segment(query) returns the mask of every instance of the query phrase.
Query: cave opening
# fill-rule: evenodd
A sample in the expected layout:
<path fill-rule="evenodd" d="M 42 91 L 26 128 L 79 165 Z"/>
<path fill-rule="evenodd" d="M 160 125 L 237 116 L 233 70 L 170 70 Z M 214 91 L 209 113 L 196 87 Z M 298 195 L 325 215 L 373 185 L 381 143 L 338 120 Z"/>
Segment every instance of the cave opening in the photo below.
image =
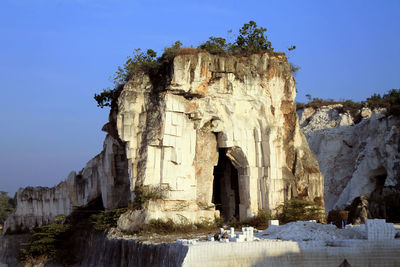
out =
<path fill-rule="evenodd" d="M 217 166 L 214 167 L 214 173 L 213 188 L 212 201 L 220 212 L 226 222 L 234 218 L 239 221 L 239 192 L 238 171 L 234 166 L 229 158 L 227 157 L 225 148 L 219 148 L 219 157 Z"/>
<path fill-rule="evenodd" d="M 386 201 L 384 193 L 384 185 L 387 177 L 387 173 L 385 168 L 384 167 L 380 167 L 372 173 L 371 181 L 375 184 L 375 188 L 373 192 L 370 194 L 369 201 L 369 210 L 371 218 L 383 218 L 388 219 L 387 208 Z"/>

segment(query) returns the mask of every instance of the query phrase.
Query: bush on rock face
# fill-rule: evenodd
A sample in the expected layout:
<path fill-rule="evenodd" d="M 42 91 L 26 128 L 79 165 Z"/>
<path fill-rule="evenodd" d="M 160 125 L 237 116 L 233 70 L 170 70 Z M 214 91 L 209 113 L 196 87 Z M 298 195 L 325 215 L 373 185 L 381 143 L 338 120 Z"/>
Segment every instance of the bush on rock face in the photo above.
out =
<path fill-rule="evenodd" d="M 64 240 L 71 234 L 71 228 L 70 224 L 65 223 L 66 216 L 62 215 L 58 215 L 53 223 L 48 224 L 43 226 L 37 227 L 30 231 L 31 238 L 29 242 L 23 243 L 23 247 L 20 254 L 20 260 L 24 262 L 29 262 L 36 258 L 41 257 L 45 257 L 48 261 L 52 261 L 60 257 L 60 253 L 65 252 L 60 250 Z"/>
<path fill-rule="evenodd" d="M 279 221 L 284 224 L 290 222 L 299 221 L 318 220 L 322 219 L 324 215 L 324 211 L 315 203 L 310 201 L 297 199 L 293 199 L 286 201 L 281 205 L 277 208 L 278 216 Z"/>
<path fill-rule="evenodd" d="M 127 211 L 127 208 L 119 208 L 121 209 L 116 209 L 107 211 L 103 211 L 97 214 L 91 215 L 90 219 L 93 224 L 94 229 L 98 230 L 99 231 L 105 231 L 113 227 L 117 227 L 117 222 L 120 217 L 123 213 Z"/>
<path fill-rule="evenodd" d="M 122 85 L 131 79 L 133 74 L 138 71 L 145 71 L 149 73 L 157 73 L 162 67 L 164 63 L 171 62 L 177 54 L 181 54 L 198 52 L 202 51 L 206 51 L 211 54 L 234 55 L 251 54 L 263 51 L 274 51 L 265 34 L 267 29 L 262 27 L 258 27 L 254 21 L 250 21 L 242 26 L 235 41 L 232 43 L 221 37 L 210 37 L 209 40 L 203 43 L 197 48 L 183 48 L 181 42 L 177 41 L 170 46 L 165 48 L 162 55 L 159 58 L 154 50 L 149 49 L 144 52 L 140 49 L 134 49 L 132 56 L 129 56 L 123 65 L 118 67 L 117 71 L 111 78 L 114 85 L 113 89 L 109 88 L 105 89 L 99 94 L 95 94 L 94 97 L 99 107 L 111 107 L 113 102 L 118 98 Z M 291 70 L 298 70 L 297 66 Z"/>
<path fill-rule="evenodd" d="M 15 208 L 16 202 L 14 197 L 14 199 L 8 196 L 7 193 L 8 192 L 0 191 L 0 225 L 2 225 Z M 1 229 L 0 232 L 1 234 Z"/>
<path fill-rule="evenodd" d="M 386 108 L 387 110 L 386 115 L 391 115 L 400 116 L 400 89 L 392 89 L 382 96 L 379 94 L 375 94 L 369 98 L 367 98 L 367 102 L 368 106 L 372 109 L 377 108 Z"/>

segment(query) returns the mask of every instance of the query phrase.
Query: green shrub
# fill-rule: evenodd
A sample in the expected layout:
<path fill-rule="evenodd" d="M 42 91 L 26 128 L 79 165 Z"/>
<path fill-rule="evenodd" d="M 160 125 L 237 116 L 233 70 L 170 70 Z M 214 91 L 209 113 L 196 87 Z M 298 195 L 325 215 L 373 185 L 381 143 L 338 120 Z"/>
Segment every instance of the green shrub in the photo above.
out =
<path fill-rule="evenodd" d="M 163 54 L 157 58 L 156 52 L 149 48 L 146 53 L 139 49 L 135 49 L 132 56 L 128 56 L 126 61 L 121 67 L 120 65 L 112 78 L 114 85 L 114 89 L 103 89 L 103 92 L 94 96 L 99 107 L 111 106 L 113 102 L 119 97 L 118 87 L 128 81 L 136 71 L 141 70 L 146 71 L 153 74 L 153 77 L 159 76 L 154 74 L 158 73 L 164 63 L 169 62 L 178 54 L 184 50 L 180 41 L 176 41 L 172 46 L 165 48 Z M 227 42 L 225 38 L 219 37 L 210 37 L 209 40 L 201 44 L 197 49 L 189 48 L 186 52 L 190 51 L 191 53 L 205 50 L 212 54 L 243 55 L 257 53 L 261 51 L 273 51 L 272 45 L 265 34 L 267 29 L 262 27 L 258 27 L 255 21 L 249 21 L 249 23 L 243 25 L 234 43 Z M 299 67 L 291 64 L 291 71 L 295 74 L 299 69 Z M 289 50 L 290 51 L 296 48 L 293 45 Z"/>
<path fill-rule="evenodd" d="M 121 84 L 127 82 L 131 77 L 134 72 L 138 70 L 147 70 L 153 68 L 157 66 L 156 53 L 153 49 L 148 49 L 145 54 L 139 47 L 138 49 L 134 49 L 133 56 L 129 56 L 123 66 L 123 67 L 119 66 L 117 71 L 114 76 L 113 79 L 114 84 Z"/>
<path fill-rule="evenodd" d="M 258 228 L 264 228 L 264 229 L 268 227 L 268 220 L 272 219 L 270 213 L 265 210 L 260 209 L 257 214 L 257 215 L 253 217 L 243 221 L 242 224 L 244 226 L 252 226 Z"/>
<path fill-rule="evenodd" d="M 169 189 L 168 187 L 156 186 L 136 186 L 134 190 L 134 200 L 131 207 L 129 208 L 136 209 L 142 209 L 145 203 L 146 203 L 150 200 L 154 200 L 165 199 L 165 195 L 166 193 Z"/>
<path fill-rule="evenodd" d="M 301 220 L 301 221 L 316 220 L 322 219 L 324 215 L 324 211 L 316 205 L 316 203 L 310 201 L 297 199 L 292 199 L 287 201 L 286 201 L 281 205 L 277 208 L 278 218 L 281 223 L 286 223 Z"/>
<path fill-rule="evenodd" d="M 106 88 L 108 89 L 103 89 L 103 92 L 99 94 L 95 94 L 94 97 L 99 107 L 111 106 L 113 100 L 117 99 L 119 95 L 121 89 L 121 85 L 127 82 L 131 78 L 133 73 L 139 70 L 149 71 L 150 70 L 158 67 L 159 63 L 157 61 L 156 57 L 156 53 L 153 49 L 148 49 L 145 54 L 140 48 L 138 49 L 134 49 L 133 56 L 128 56 L 126 61 L 123 66 L 119 66 L 117 71 L 111 79 L 114 84 L 114 89 Z"/>
<path fill-rule="evenodd" d="M 161 219 L 155 219 L 151 220 L 148 224 L 142 226 L 139 232 L 144 233 L 154 233 L 166 235 L 167 234 L 185 234 L 193 232 L 206 231 L 216 231 L 218 228 L 223 226 L 223 221 L 220 220 L 222 219 L 217 217 L 213 220 L 205 220 L 200 223 L 192 223 L 187 220 L 184 216 L 179 224 L 170 219 L 165 220 Z"/>
<path fill-rule="evenodd" d="M 182 44 L 179 40 L 177 41 L 169 47 L 164 48 L 164 51 L 161 57 L 156 60 L 159 62 L 167 62 L 171 61 L 182 48 Z"/>
<path fill-rule="evenodd" d="M 211 54 L 226 54 L 228 53 L 228 49 L 231 44 L 229 44 L 229 47 L 227 43 L 226 44 L 226 39 L 219 37 L 215 37 L 211 36 L 208 41 L 207 41 L 199 46 L 200 49 L 204 49 L 205 50 Z"/>
<path fill-rule="evenodd" d="M 248 23 L 243 25 L 243 27 L 239 30 L 239 34 L 235 42 L 230 49 L 232 54 L 236 54 L 243 53 L 249 54 L 256 53 L 263 50 L 268 51 L 273 51 L 273 49 L 270 42 L 265 35 L 267 29 L 262 27 L 258 28 L 256 23 L 253 20 Z"/>
<path fill-rule="evenodd" d="M 295 63 L 290 62 L 289 65 L 290 63 L 290 70 L 293 76 L 296 76 L 298 72 L 301 68 L 300 66 L 293 64 Z"/>
<path fill-rule="evenodd" d="M 265 33 L 268 29 L 261 27 L 259 28 L 255 21 L 249 21 L 249 23 L 243 25 L 243 27 L 239 30 L 239 34 L 236 39 L 234 43 L 228 42 L 225 38 L 219 37 L 215 37 L 211 36 L 207 41 L 201 44 L 198 48 L 203 49 L 207 51 L 211 54 L 223 54 L 230 55 L 251 54 L 256 53 L 262 51 L 273 51 L 270 40 L 269 42 Z"/>
<path fill-rule="evenodd" d="M 307 94 L 306 96 L 309 101 L 305 106 L 306 107 L 319 108 L 323 106 L 338 104 L 342 104 L 343 108 L 338 111 L 343 112 L 348 112 L 353 118 L 356 122 L 361 120 L 360 111 L 366 101 L 368 107 L 371 109 L 380 108 L 386 108 L 386 115 L 389 116 L 389 115 L 400 116 L 400 89 L 392 89 L 382 96 L 376 93 L 370 97 L 364 102 L 355 102 L 351 100 L 336 101 L 332 99 L 311 98 L 311 95 Z M 301 104 L 298 109 L 303 107 Z"/>
<path fill-rule="evenodd" d="M 352 117 L 352 118 L 357 120 L 358 118 L 360 121 L 360 111 L 362 107 L 362 103 L 358 102 L 355 102 L 351 100 L 346 100 L 343 102 L 342 103 L 344 111 L 348 112 Z"/>
<path fill-rule="evenodd" d="M 391 115 L 400 116 L 400 89 L 391 89 L 385 94 L 381 97 L 381 95 L 379 94 L 375 94 L 369 98 L 368 97 L 366 102 L 371 109 L 378 108 L 387 108 L 386 115 Z"/>
<path fill-rule="evenodd" d="M 98 107 L 102 107 L 101 108 L 108 106 L 111 107 L 114 102 L 118 97 L 122 89 L 122 86 L 119 86 L 114 89 L 104 89 L 102 90 L 104 91 L 99 94 L 95 94 L 94 97 L 98 105 Z"/>
<path fill-rule="evenodd" d="M 2 225 L 15 208 L 16 204 L 16 200 L 14 196 L 14 198 L 9 197 L 7 194 L 7 192 L 1 191 L 0 192 L 0 224 Z M 1 230 L 0 232 L 1 234 Z"/>
<path fill-rule="evenodd" d="M 60 249 L 64 240 L 71 234 L 70 230 L 71 228 L 70 224 L 65 223 L 66 216 L 62 215 L 58 215 L 53 223 L 39 227 L 37 227 L 30 231 L 30 241 L 22 244 L 22 248 L 20 254 L 20 260 L 24 262 L 29 260 L 33 258 L 44 256 L 50 261 L 57 259 L 61 254 L 65 254 Z"/>
<path fill-rule="evenodd" d="M 123 213 L 127 211 L 127 208 L 120 208 L 118 209 L 110 210 L 106 211 L 103 211 L 97 214 L 91 215 L 90 219 L 93 225 L 93 228 L 99 231 L 105 231 L 113 227 L 117 227 L 117 222 L 119 218 Z"/>
<path fill-rule="evenodd" d="M 268 221 L 272 218 L 270 213 L 265 210 L 261 209 L 260 209 L 256 215 L 243 221 L 238 221 L 234 216 L 227 224 L 228 226 L 236 228 L 240 228 L 244 226 L 252 226 L 259 229 L 264 229 L 268 227 Z"/>

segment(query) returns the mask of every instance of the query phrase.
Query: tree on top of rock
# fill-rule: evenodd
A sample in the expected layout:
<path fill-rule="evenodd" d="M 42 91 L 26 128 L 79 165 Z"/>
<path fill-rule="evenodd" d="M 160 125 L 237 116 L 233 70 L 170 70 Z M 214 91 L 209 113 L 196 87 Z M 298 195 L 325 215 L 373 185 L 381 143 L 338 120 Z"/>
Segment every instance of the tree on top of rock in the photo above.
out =
<path fill-rule="evenodd" d="M 232 48 L 234 53 L 255 53 L 262 50 L 273 51 L 270 40 L 268 41 L 267 37 L 264 33 L 268 30 L 262 27 L 258 28 L 256 22 L 251 21 L 248 23 L 243 25 L 243 27 L 239 31 L 240 34 L 237 38 L 235 43 L 234 43 Z"/>
<path fill-rule="evenodd" d="M 198 48 L 203 49 L 207 51 L 212 54 L 228 54 L 232 55 L 239 54 L 249 54 L 256 53 L 260 51 L 273 51 L 273 49 L 270 40 L 269 42 L 265 33 L 268 29 L 261 27 L 259 28 L 255 21 L 249 21 L 249 23 L 243 25 L 243 27 L 239 30 L 239 34 L 236 39 L 234 43 L 227 42 L 225 38 L 219 37 L 215 37 L 211 36 L 208 41 L 201 44 Z"/>

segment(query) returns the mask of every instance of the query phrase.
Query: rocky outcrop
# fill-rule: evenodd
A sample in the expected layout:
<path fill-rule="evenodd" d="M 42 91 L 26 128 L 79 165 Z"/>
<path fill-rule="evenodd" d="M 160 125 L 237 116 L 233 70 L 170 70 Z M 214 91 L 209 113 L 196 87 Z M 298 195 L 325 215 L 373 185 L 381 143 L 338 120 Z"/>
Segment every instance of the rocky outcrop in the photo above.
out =
<path fill-rule="evenodd" d="M 334 209 L 344 209 L 357 198 L 362 197 L 368 204 L 370 216 L 376 218 L 389 218 L 393 220 L 400 220 L 395 211 L 400 208 L 400 119 L 393 116 L 386 117 L 383 110 L 371 110 L 365 107 L 359 112 L 362 118 L 360 122 L 354 123 L 353 118 L 347 113 L 341 112 L 341 105 L 323 107 L 318 109 L 308 108 L 299 110 L 300 123 L 311 149 L 318 159 L 320 168 L 325 178 L 325 203 L 327 211 Z"/>
<path fill-rule="evenodd" d="M 177 55 L 172 62 L 166 63 L 156 71 L 136 71 L 128 82 L 118 90 L 119 97 L 113 101 L 109 122 L 102 129 L 108 133 L 101 153 L 89 162 L 79 174 L 72 172 L 66 181 L 53 188 L 27 188 L 19 190 L 17 197 L 18 204 L 16 210 L 6 223 L 5 230 L 10 231 L 29 228 L 49 222 L 58 214 L 69 215 L 74 210 L 101 198 L 105 209 L 126 206 L 131 192 L 135 206 L 139 198 L 137 194 L 154 190 L 162 191 L 162 197 L 153 196 L 145 200 L 140 209 L 127 212 L 119 221 L 119 228 L 129 231 L 152 219 L 171 219 L 177 222 L 199 222 L 213 219 L 221 213 L 227 221 L 233 217 L 242 220 L 254 216 L 262 209 L 275 213 L 275 208 L 286 200 L 296 197 L 319 202 L 323 206 L 323 180 L 317 161 L 310 151 L 299 126 L 294 101 L 296 91 L 294 79 L 285 55 L 280 53 L 261 53 L 248 56 L 216 56 L 203 52 Z"/>
<path fill-rule="evenodd" d="M 127 206 L 130 195 L 129 184 L 129 180 L 127 170 L 127 163 L 124 144 L 115 139 L 111 135 L 107 135 L 104 144 L 104 148 L 102 152 L 87 163 L 84 169 L 80 173 L 71 172 L 66 180 L 52 188 L 42 187 L 29 187 L 17 190 L 17 205 L 16 209 L 13 213 L 6 221 L 4 227 L 4 232 L 12 232 L 30 229 L 34 227 L 49 223 L 59 214 L 69 215 L 78 207 L 82 207 L 87 205 L 96 199 L 101 198 L 105 209 Z"/>
<path fill-rule="evenodd" d="M 316 160 L 310 151 L 298 124 L 294 101 L 296 90 L 286 57 L 281 54 L 265 53 L 244 57 L 216 56 L 205 53 L 178 55 L 165 71 L 163 82 L 144 72 L 137 72 L 124 87 L 118 100 L 119 111 L 117 119 L 118 134 L 126 144 L 132 190 L 139 188 L 164 187 L 167 194 L 164 199 L 150 202 L 145 210 L 131 212 L 119 220 L 123 229 L 133 221 L 167 218 L 177 221 L 200 221 L 218 216 L 218 210 L 226 219 L 233 216 L 243 219 L 256 215 L 259 209 L 263 209 L 274 212 L 276 207 L 291 198 L 296 197 L 313 200 L 323 199 L 323 179 Z M 226 162 L 225 157 L 233 165 L 228 168 L 219 168 L 219 163 Z"/>

